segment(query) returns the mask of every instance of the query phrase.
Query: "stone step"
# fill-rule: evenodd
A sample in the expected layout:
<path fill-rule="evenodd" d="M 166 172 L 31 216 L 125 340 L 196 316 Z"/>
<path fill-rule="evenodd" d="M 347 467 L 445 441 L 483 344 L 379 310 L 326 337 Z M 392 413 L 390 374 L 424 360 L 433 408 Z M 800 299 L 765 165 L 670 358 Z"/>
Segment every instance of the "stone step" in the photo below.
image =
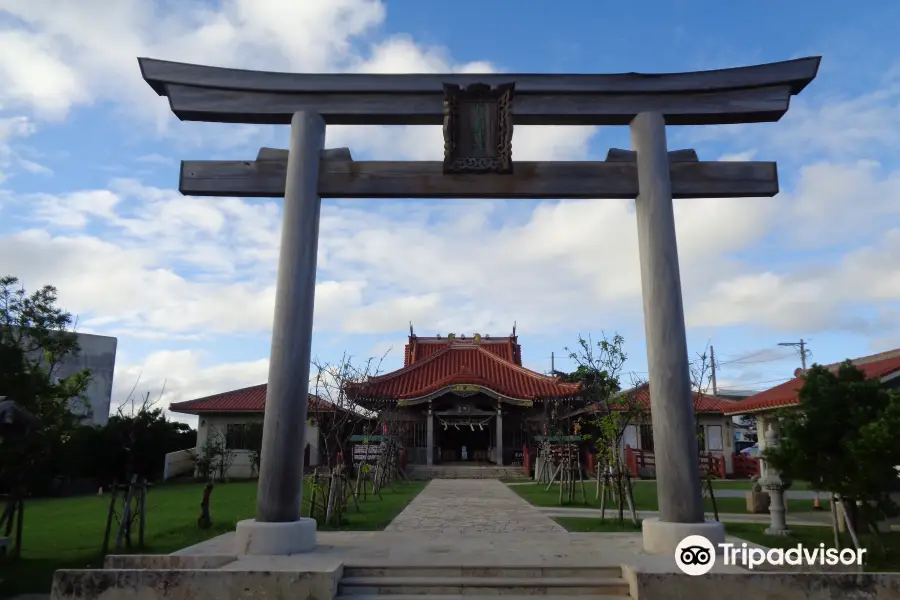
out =
<path fill-rule="evenodd" d="M 564 567 L 548 566 L 407 566 L 401 565 L 379 566 L 361 566 L 345 565 L 343 572 L 344 578 L 403 577 L 412 577 L 423 578 L 427 577 L 450 578 L 460 577 L 475 578 L 479 577 L 502 578 L 564 578 L 568 577 L 613 579 L 622 577 L 621 566 Z"/>
<path fill-rule="evenodd" d="M 518 577 L 344 577 L 339 584 L 338 595 L 345 596 L 374 595 L 467 595 L 557 595 L 561 596 L 584 595 L 629 595 L 629 587 L 625 579 L 613 577 L 568 577 L 550 578 Z"/>
<path fill-rule="evenodd" d="M 333 600 L 497 600 L 500 594 L 475 595 L 466 593 L 467 594 L 376 594 L 370 595 L 360 594 L 337 596 Z M 575 595 L 528 594 L 516 595 L 502 594 L 503 600 L 533 600 L 536 596 L 544 600 L 572 600 Z M 631 597 L 625 593 L 616 594 L 590 594 L 591 600 L 620 600 Z"/>

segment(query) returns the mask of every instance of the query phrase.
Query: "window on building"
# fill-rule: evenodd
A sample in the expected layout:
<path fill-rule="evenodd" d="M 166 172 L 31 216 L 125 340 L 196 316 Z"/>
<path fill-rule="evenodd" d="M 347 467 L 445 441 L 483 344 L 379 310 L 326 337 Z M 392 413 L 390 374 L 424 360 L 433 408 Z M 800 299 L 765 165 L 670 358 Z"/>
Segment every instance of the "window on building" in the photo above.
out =
<path fill-rule="evenodd" d="M 226 429 L 225 444 L 227 449 L 234 450 L 254 450 L 259 448 L 261 444 L 262 427 L 262 423 L 242 423 L 240 424 L 227 424 Z"/>
<path fill-rule="evenodd" d="M 698 448 L 701 453 L 707 450 L 706 443 L 705 429 L 704 425 L 698 423 L 697 428 L 697 432 Z"/>
<path fill-rule="evenodd" d="M 710 451 L 723 451 L 723 445 L 722 426 L 718 425 L 712 425 L 707 427 L 707 449 Z"/>
<path fill-rule="evenodd" d="M 640 440 L 640 449 L 647 451 L 654 451 L 654 446 L 653 433 L 651 424 L 643 424 L 639 426 Z"/>
<path fill-rule="evenodd" d="M 226 427 L 226 435 L 225 444 L 227 449 L 234 450 L 247 450 L 247 429 L 245 424 L 228 424 Z"/>

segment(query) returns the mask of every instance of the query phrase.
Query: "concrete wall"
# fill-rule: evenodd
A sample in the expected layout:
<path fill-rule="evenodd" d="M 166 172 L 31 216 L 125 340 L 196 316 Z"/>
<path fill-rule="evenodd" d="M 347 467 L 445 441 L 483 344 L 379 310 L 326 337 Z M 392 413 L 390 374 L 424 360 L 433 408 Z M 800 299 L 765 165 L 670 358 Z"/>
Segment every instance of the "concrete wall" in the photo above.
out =
<path fill-rule="evenodd" d="M 104 426 L 109 419 L 117 345 L 117 338 L 88 334 L 77 334 L 80 350 L 79 355 L 71 357 L 59 366 L 55 374 L 63 379 L 85 369 L 91 369 L 91 379 L 86 394 L 89 406 L 78 400 L 71 401 L 71 411 L 98 426 Z"/>
<path fill-rule="evenodd" d="M 226 414 L 200 415 L 198 423 L 197 447 L 196 451 L 199 457 L 208 437 L 214 432 L 224 437 L 227 430 L 227 425 L 232 424 L 263 423 L 263 413 L 233 413 Z M 256 475 L 253 470 L 251 451 L 243 450 L 234 450 L 234 455 L 232 463 L 228 471 L 228 478 L 249 478 Z M 319 427 L 307 423 L 306 430 L 306 441 L 310 446 L 310 458 L 308 466 L 317 466 L 319 462 Z M 298 447 L 297 452 L 304 452 L 303 448 Z"/>
<path fill-rule="evenodd" d="M 180 476 L 192 474 L 195 464 L 194 460 L 195 456 L 195 449 L 188 449 L 165 454 L 165 461 L 163 475 L 163 481 Z"/>
<path fill-rule="evenodd" d="M 722 600 L 728 598 L 750 598 L 762 600 L 891 600 L 900 598 L 900 573 L 866 573 L 862 574 L 801 572 L 785 573 L 781 572 L 711 573 L 696 577 L 686 576 L 680 573 L 643 572 L 635 567 L 625 566 L 622 573 L 630 585 L 631 597 L 637 600 L 668 600 L 676 598 L 689 598 L 693 600 Z"/>

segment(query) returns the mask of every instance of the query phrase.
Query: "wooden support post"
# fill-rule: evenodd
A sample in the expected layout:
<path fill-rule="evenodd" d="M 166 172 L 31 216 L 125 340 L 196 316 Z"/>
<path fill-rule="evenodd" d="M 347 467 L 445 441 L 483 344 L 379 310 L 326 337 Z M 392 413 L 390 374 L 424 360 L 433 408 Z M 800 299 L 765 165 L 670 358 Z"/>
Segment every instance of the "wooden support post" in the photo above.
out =
<path fill-rule="evenodd" d="M 109 542 L 115 511 L 115 505 L 118 493 L 119 486 L 117 481 L 113 481 L 105 528 L 102 550 L 103 558 L 108 554 L 109 546 Z"/>
<path fill-rule="evenodd" d="M 256 519 L 260 522 L 291 522 L 300 520 L 303 474 L 303 453 L 296 450 L 305 446 L 310 363 L 321 199 L 317 194 L 319 165 L 325 139 L 325 123 L 318 114 L 311 112 L 297 112 L 292 118 L 275 307 L 258 487 Z"/>
<path fill-rule="evenodd" d="M 496 419 L 496 439 L 495 449 L 496 455 L 496 464 L 501 467 L 504 463 L 503 450 L 503 421 L 502 410 L 498 404 Z"/>
<path fill-rule="evenodd" d="M 702 498 L 696 483 L 699 479 L 698 455 L 677 247 L 664 118 L 660 113 L 647 112 L 637 115 L 630 124 L 632 145 L 637 154 L 639 194 L 636 200 L 637 225 L 651 399 L 651 412 L 656 460 L 657 489 L 659 497 L 660 521 L 676 523 L 700 523 L 704 521 Z"/>
<path fill-rule="evenodd" d="M 148 483 L 144 478 L 140 485 L 139 508 L 139 527 L 138 548 L 144 548 L 145 532 L 146 504 L 146 495 Z"/>
<path fill-rule="evenodd" d="M 426 466 L 433 466 L 434 454 L 434 417 L 431 405 L 429 402 L 427 413 L 426 432 Z"/>

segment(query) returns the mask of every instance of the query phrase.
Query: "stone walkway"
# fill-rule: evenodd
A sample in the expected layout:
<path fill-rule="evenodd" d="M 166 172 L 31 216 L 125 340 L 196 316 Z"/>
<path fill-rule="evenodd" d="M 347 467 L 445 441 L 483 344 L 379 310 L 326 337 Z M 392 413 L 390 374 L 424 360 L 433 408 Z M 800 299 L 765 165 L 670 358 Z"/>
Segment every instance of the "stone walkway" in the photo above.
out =
<path fill-rule="evenodd" d="M 387 532 L 493 533 L 565 533 L 564 528 L 523 499 L 506 485 L 498 480 L 480 479 L 434 479 L 424 489 L 386 528 Z"/>

